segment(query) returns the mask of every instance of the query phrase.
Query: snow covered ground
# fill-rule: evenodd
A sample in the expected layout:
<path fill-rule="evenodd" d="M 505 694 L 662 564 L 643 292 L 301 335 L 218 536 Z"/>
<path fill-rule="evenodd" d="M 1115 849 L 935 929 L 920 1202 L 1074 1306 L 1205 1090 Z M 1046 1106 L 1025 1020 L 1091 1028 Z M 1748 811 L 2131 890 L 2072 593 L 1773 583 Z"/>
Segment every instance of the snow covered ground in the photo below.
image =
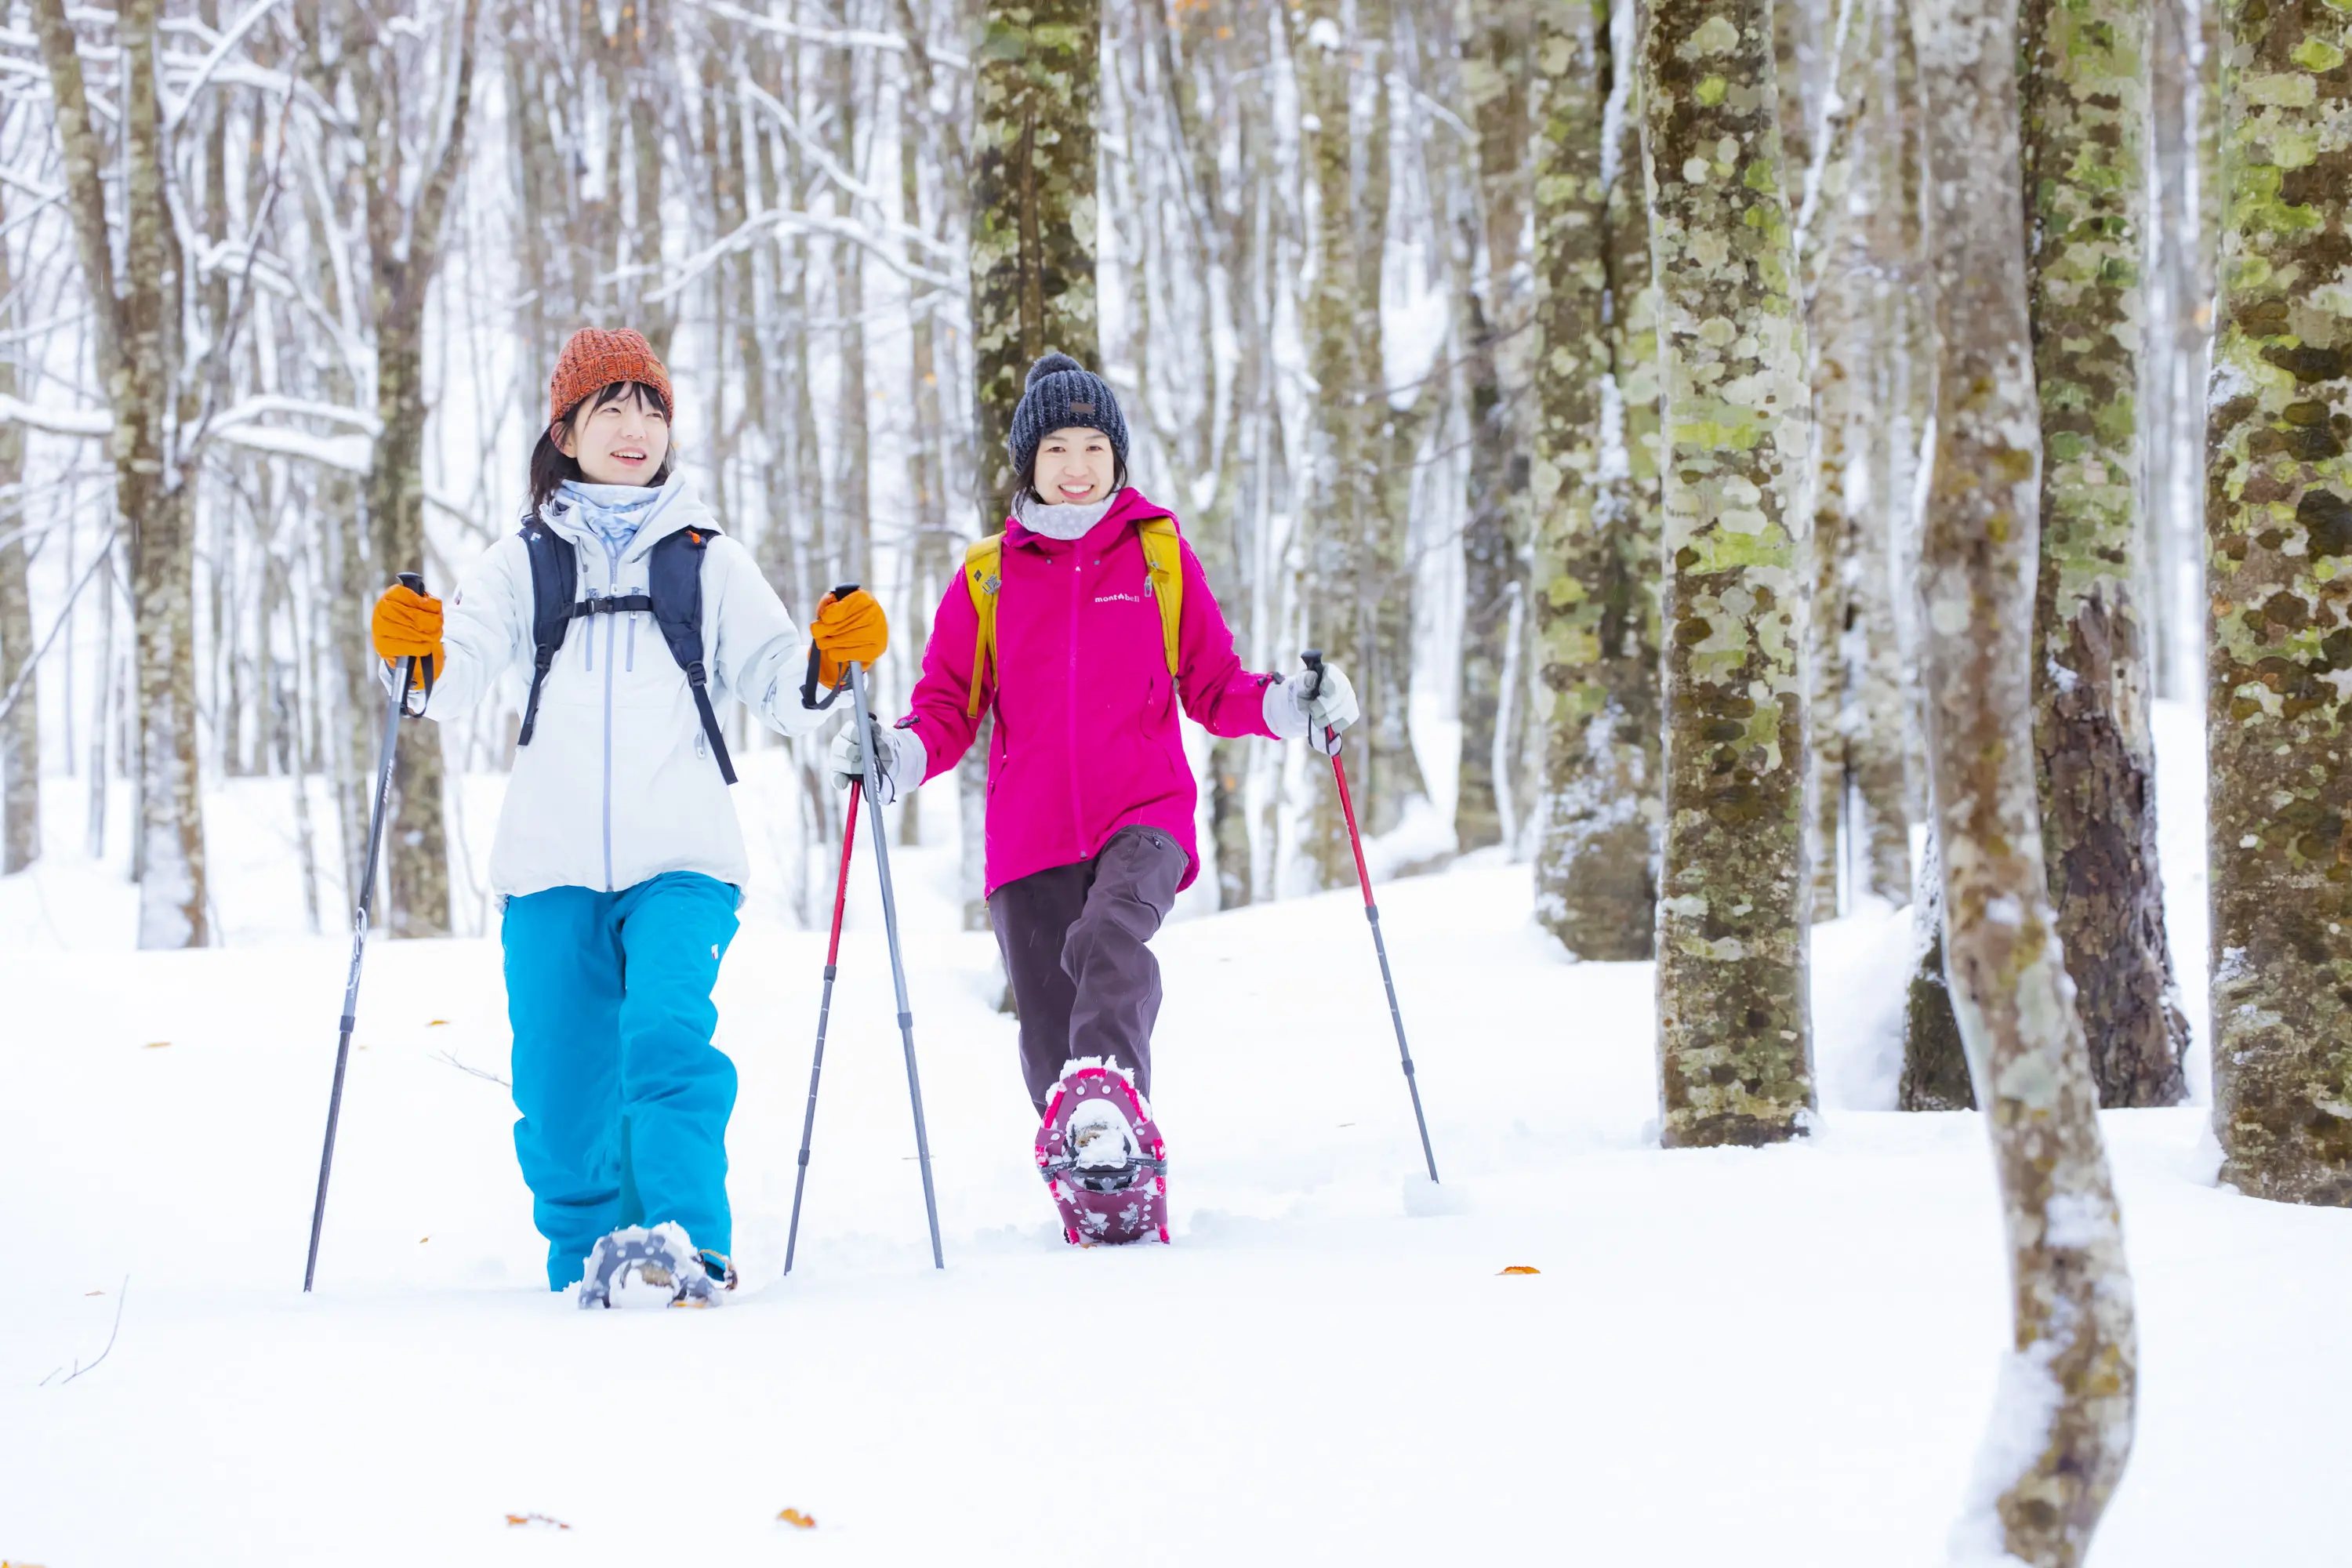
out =
<path fill-rule="evenodd" d="M 583 1314 L 538 1288 L 540 1249 L 509 1144 L 503 1003 L 494 941 L 381 945 L 371 954 L 316 1296 L 298 1289 L 348 939 L 304 937 L 277 782 L 230 789 L 212 818 L 228 948 L 131 954 L 129 898 L 113 873 L 66 853 L 0 888 L 0 1180 L 16 1226 L 16 1262 L 0 1302 L 0 1560 L 64 1568 L 171 1564 L 761 1563 L 1639 1563 L 1730 1568 L 1934 1563 L 1969 1474 L 2006 1330 L 2004 1271 L 1988 1156 L 1974 1116 L 1900 1116 L 1891 1106 L 1908 916 L 1874 911 L 1816 932 L 1816 1014 L 1824 1113 L 1812 1141 L 1770 1152 L 1657 1152 L 1647 966 L 1562 964 L 1530 921 L 1526 869 L 1483 864 L 1384 887 L 1382 907 L 1445 1188 L 1428 1193 L 1361 916 L 1349 893 L 1172 924 L 1157 943 L 1169 980 L 1156 1106 L 1171 1142 L 1175 1247 L 1066 1248 L 1032 1170 L 1011 1023 L 992 1011 L 990 941 L 954 930 L 948 849 L 898 857 L 948 1269 L 930 1269 L 876 898 L 861 858 L 795 1274 L 779 1279 L 824 939 L 764 920 L 747 925 L 721 979 L 722 1036 L 743 1077 L 730 1142 L 744 1292 L 719 1313 Z M 2257 1204 L 2218 1189 L 2201 1108 L 2107 1115 L 2141 1309 L 2143 1399 L 2138 1448 L 2094 1556 L 2105 1568 L 2342 1563 L 2343 1411 L 2352 1407 L 2352 1215 Z M 2165 843 L 2187 1004 L 2202 1025 L 2204 924 L 2194 716 L 2166 710 Z"/>

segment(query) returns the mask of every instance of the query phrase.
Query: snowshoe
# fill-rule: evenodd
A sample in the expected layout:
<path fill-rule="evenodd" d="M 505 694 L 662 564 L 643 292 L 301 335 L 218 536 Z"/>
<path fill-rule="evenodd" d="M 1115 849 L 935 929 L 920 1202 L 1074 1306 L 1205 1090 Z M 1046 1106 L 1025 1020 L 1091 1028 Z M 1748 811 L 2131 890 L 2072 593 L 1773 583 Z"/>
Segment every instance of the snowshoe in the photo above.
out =
<path fill-rule="evenodd" d="M 1154 1237 L 1168 1242 L 1164 1144 L 1146 1102 L 1117 1062 L 1089 1058 L 1069 1061 L 1051 1098 L 1034 1145 L 1036 1163 L 1060 1211 L 1067 1241 L 1077 1245 L 1122 1244 Z"/>
<path fill-rule="evenodd" d="M 684 1228 L 673 1221 L 652 1227 L 625 1226 L 599 1240 L 588 1258 L 577 1296 L 580 1308 L 709 1308 L 720 1304 L 722 1291 L 734 1289 L 738 1279 L 730 1260 L 722 1255 L 696 1250 Z"/>

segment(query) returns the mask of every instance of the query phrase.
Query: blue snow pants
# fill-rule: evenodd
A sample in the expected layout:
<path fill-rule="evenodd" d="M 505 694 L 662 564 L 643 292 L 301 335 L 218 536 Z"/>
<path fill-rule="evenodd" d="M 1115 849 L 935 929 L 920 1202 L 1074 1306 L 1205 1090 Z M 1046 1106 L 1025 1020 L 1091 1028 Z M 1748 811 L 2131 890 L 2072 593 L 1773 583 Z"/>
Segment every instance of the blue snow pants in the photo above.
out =
<path fill-rule="evenodd" d="M 726 1254 L 732 1248 L 724 1135 L 737 1092 L 736 1068 L 711 1042 L 718 1016 L 711 996 L 722 956 L 737 931 L 735 889 L 702 873 L 673 871 L 611 894 L 567 886 L 509 900 L 501 926 L 511 1030 L 516 1152 L 547 1244 L 550 1289 L 563 1289 L 582 1279 L 585 1257 L 599 1238 L 622 1226 L 677 1221 L 699 1249 Z"/>

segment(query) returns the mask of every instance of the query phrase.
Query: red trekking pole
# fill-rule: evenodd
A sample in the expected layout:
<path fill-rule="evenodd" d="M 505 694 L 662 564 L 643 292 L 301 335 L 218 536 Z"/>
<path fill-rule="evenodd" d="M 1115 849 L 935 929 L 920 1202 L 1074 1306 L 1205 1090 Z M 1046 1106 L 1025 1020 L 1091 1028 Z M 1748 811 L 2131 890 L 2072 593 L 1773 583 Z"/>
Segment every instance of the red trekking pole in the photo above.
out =
<path fill-rule="evenodd" d="M 810 1154 L 831 1001 L 837 972 L 837 956 L 843 926 L 848 880 L 862 790 L 850 791 L 842 843 L 841 860 L 822 994 L 807 1106 L 799 1154 L 784 1273 L 791 1273 L 796 1247 L 797 1231 Z"/>
<path fill-rule="evenodd" d="M 1417 1084 L 1417 1079 L 1406 1038 L 1352 801 L 1339 752 L 1341 746 L 1337 732 L 1327 726 L 1322 747 L 1329 757 L 1364 900 L 1365 912 L 1371 931 L 1400 1052 L 1402 1072 L 1406 1077 L 1430 1178 L 1434 1185 L 1439 1180 Z M 1320 649 L 1305 649 L 1300 657 L 1312 676 L 1307 695 L 1309 704 L 1319 695 L 1323 680 L 1323 663 Z"/>

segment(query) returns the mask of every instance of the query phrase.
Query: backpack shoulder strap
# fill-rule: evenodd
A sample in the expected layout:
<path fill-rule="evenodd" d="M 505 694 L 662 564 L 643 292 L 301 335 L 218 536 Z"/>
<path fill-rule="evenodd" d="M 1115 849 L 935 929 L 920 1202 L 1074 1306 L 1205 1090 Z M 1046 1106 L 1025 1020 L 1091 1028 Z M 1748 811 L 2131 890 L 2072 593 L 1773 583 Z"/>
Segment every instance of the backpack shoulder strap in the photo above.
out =
<path fill-rule="evenodd" d="M 577 564 L 574 546 L 545 526 L 535 515 L 526 518 L 520 531 L 528 551 L 532 584 L 533 673 L 517 743 L 527 746 L 532 740 L 543 684 L 568 632 L 577 587 Z"/>
<path fill-rule="evenodd" d="M 1002 532 L 986 537 L 968 547 L 962 575 L 977 617 L 977 635 L 966 711 L 968 716 L 977 717 L 981 710 L 981 694 L 984 675 L 996 654 L 997 605 L 1001 586 L 1003 536 Z"/>
<path fill-rule="evenodd" d="M 1138 526 L 1150 581 L 1160 612 L 1167 667 L 1171 678 L 1177 673 L 1183 579 L 1180 537 L 1174 519 L 1164 516 L 1142 520 Z"/>
<path fill-rule="evenodd" d="M 648 588 L 654 616 L 675 660 L 686 674 L 701 724 L 725 782 L 731 786 L 738 780 L 709 695 L 704 641 L 701 570 L 709 540 L 719 536 L 715 529 L 695 527 L 678 530 L 656 542 L 647 557 Z"/>

